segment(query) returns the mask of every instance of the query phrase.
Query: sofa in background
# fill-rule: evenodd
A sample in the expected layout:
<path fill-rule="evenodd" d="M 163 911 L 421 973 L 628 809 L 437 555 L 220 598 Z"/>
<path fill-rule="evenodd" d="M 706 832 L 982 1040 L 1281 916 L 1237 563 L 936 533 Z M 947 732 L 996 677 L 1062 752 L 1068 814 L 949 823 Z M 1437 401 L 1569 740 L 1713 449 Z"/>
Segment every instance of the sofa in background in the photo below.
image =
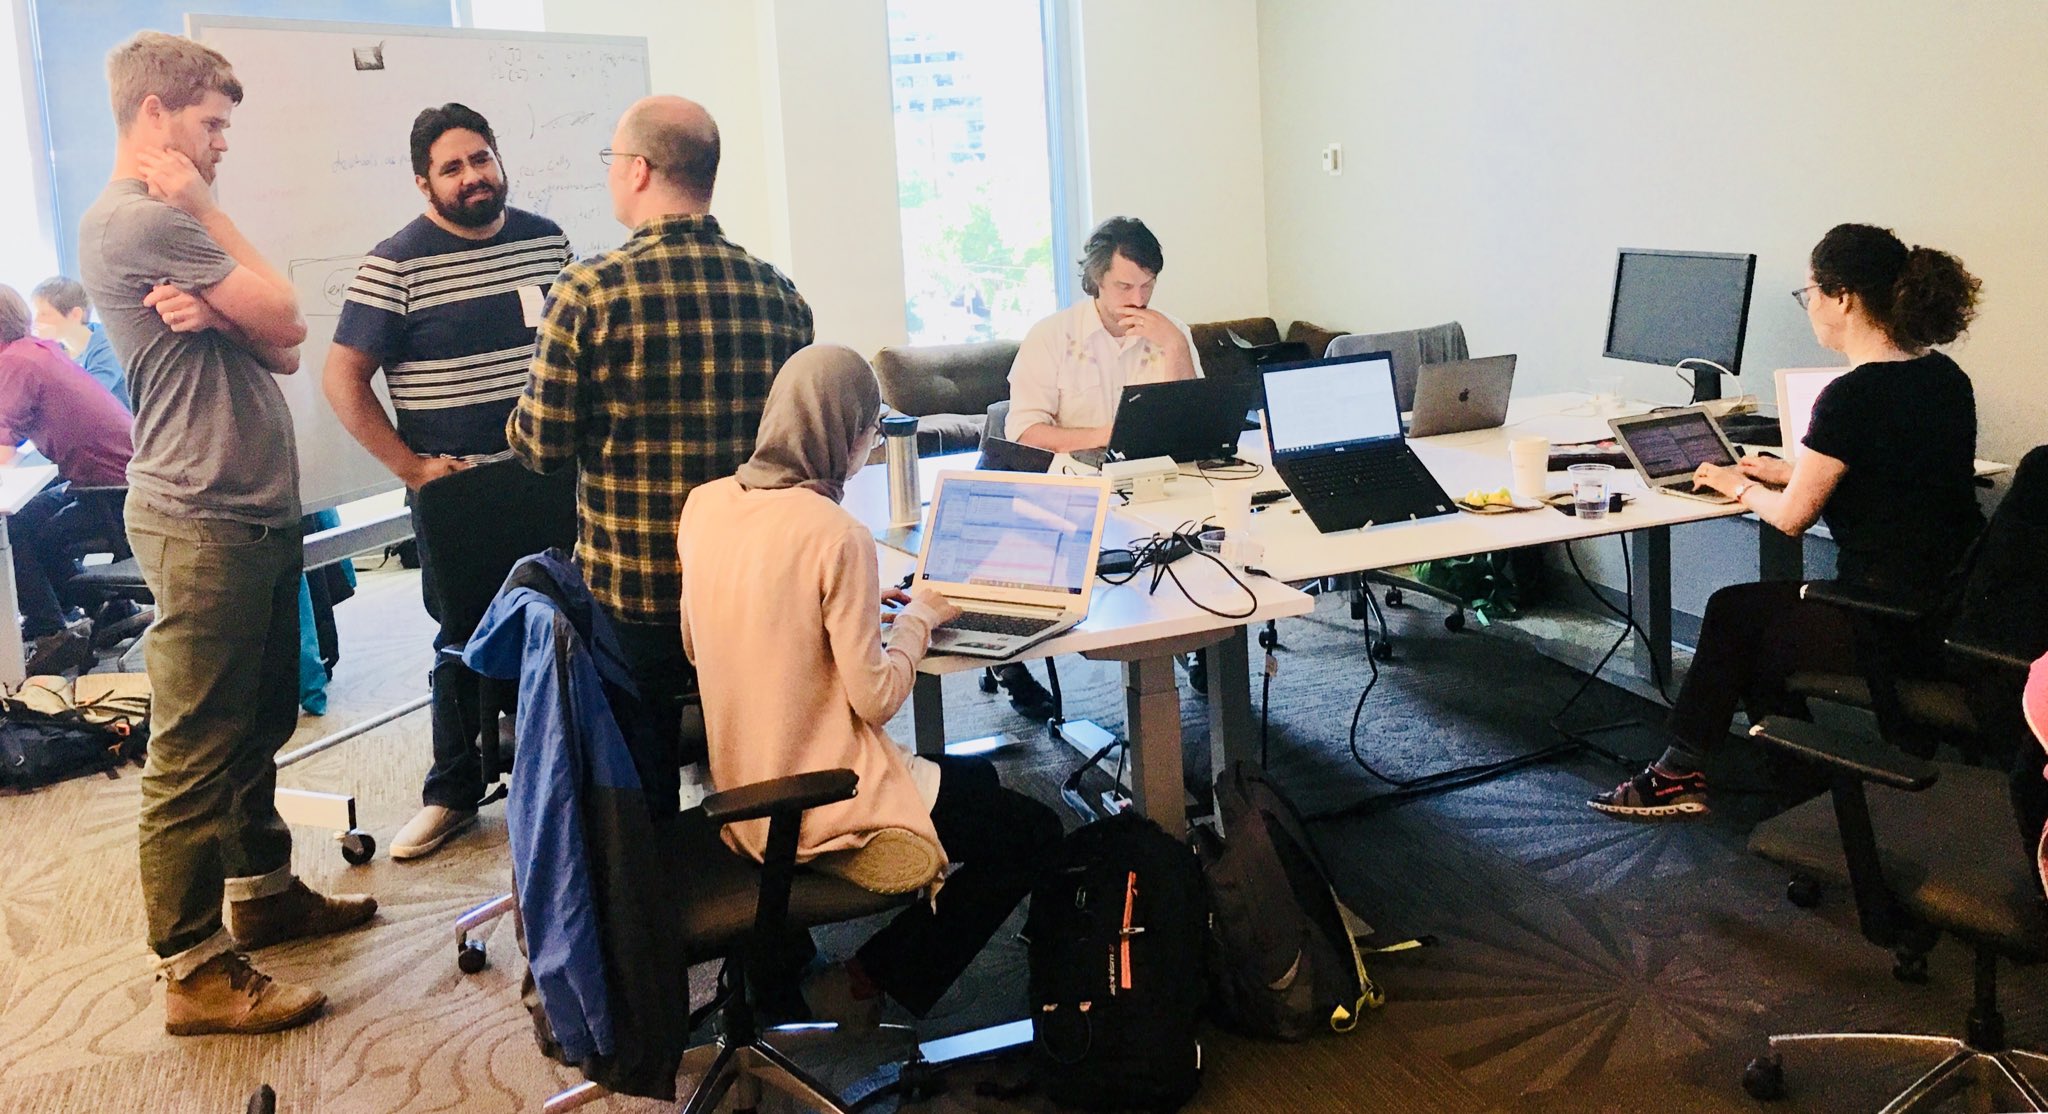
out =
<path fill-rule="evenodd" d="M 1008 374 L 1020 345 L 1012 339 L 967 344 L 884 347 L 872 360 L 885 403 L 894 410 L 919 418 L 918 450 L 920 457 L 966 451 L 979 447 L 990 407 L 1008 400 Z M 1236 375 L 1249 369 L 1249 360 L 1230 339 L 1231 331 L 1254 345 L 1270 345 L 1285 340 L 1305 343 L 1313 356 L 1321 357 L 1331 340 L 1344 333 L 1297 320 L 1282 335 L 1274 319 L 1261 317 L 1189 325 L 1205 376 Z"/>

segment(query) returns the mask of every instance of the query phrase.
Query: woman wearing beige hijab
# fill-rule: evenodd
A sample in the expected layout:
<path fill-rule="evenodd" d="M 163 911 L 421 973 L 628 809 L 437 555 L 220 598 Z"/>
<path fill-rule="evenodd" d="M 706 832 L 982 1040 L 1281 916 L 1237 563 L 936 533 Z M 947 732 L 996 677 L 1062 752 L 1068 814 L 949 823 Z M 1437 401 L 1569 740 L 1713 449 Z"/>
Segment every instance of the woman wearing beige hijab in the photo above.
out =
<path fill-rule="evenodd" d="M 1050 808 L 1001 787 L 986 758 L 917 757 L 882 730 L 908 696 L 932 629 L 958 612 L 936 591 L 883 592 L 871 530 L 839 505 L 846 480 L 861 468 L 877 443 L 882 409 L 877 379 L 863 358 L 844 347 L 813 344 L 787 361 L 771 387 L 752 458 L 733 476 L 693 490 L 679 525 L 684 645 L 698 672 L 708 735 L 711 781 L 719 789 L 820 769 L 850 767 L 860 776 L 858 796 L 805 814 L 798 858 L 882 892 L 905 892 L 932 884 L 944 862 L 958 863 L 933 901 L 910 905 L 828 976 L 828 994 L 845 994 L 870 1012 L 883 992 L 919 1017 L 925 1015 L 1023 898 L 1062 828 Z M 759 860 L 766 839 L 765 820 L 728 828 L 728 843 Z"/>

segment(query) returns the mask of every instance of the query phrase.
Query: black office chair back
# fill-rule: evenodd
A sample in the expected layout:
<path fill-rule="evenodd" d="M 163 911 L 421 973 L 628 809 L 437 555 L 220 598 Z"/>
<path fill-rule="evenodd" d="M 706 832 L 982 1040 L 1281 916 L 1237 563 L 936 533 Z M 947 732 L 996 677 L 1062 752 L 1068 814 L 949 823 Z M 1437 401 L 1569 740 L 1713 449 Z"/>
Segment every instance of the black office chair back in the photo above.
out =
<path fill-rule="evenodd" d="M 1997 647 L 2030 660 L 2048 650 L 2048 444 L 2029 451 L 2016 467 L 2009 489 L 1965 559 L 1963 582 L 1948 625 L 1950 639 Z"/>
<path fill-rule="evenodd" d="M 417 533 L 431 563 L 434 601 L 445 643 L 463 643 L 473 631 L 514 565 L 522 558 L 552 548 L 573 550 L 577 533 L 576 474 L 573 468 L 541 476 L 510 459 L 478 465 L 437 479 L 418 490 L 415 503 Z"/>

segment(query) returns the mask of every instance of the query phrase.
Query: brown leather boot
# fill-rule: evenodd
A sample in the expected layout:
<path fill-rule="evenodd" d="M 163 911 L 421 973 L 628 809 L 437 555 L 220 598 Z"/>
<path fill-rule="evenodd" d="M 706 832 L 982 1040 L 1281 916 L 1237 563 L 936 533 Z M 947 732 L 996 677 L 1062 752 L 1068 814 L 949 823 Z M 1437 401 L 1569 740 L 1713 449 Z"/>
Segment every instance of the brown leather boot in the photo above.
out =
<path fill-rule="evenodd" d="M 254 969 L 246 956 L 230 950 L 207 961 L 182 980 L 166 980 L 165 1029 L 171 1035 L 185 1036 L 220 1033 L 255 1034 L 275 1032 L 303 1024 L 318 1016 L 327 1000 L 325 994 L 312 988 L 278 982 Z"/>
<path fill-rule="evenodd" d="M 254 950 L 293 939 L 325 935 L 356 927 L 370 920 L 378 907 L 374 897 L 360 894 L 320 895 L 295 878 L 288 890 L 267 897 L 228 903 L 225 925 L 241 949 Z"/>

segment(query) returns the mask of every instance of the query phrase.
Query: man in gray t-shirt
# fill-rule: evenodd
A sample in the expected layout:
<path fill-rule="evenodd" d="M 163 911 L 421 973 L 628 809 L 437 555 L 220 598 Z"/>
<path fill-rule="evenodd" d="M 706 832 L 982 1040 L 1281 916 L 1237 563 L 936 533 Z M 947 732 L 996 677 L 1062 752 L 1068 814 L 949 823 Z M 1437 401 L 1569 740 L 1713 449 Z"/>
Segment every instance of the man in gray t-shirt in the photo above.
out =
<path fill-rule="evenodd" d="M 241 87 L 222 55 L 183 37 L 144 31 L 109 54 L 108 71 L 118 135 L 113 180 L 79 223 L 80 273 L 119 359 L 128 368 L 135 416 L 125 528 L 157 609 L 145 658 L 153 692 L 151 741 L 142 780 L 140 864 L 150 944 L 166 984 L 165 1025 L 172 1035 L 271 1032 L 317 1017 L 326 999 L 318 990 L 261 977 L 241 953 L 284 940 L 338 931 L 368 921 L 377 903 L 363 895 L 322 896 L 306 887 L 290 870 L 291 836 L 274 805 L 276 752 L 296 728 L 301 565 L 297 463 L 290 415 L 273 375 L 294 373 L 305 329 L 291 284 L 258 254 L 213 199 L 211 187 Z"/>

